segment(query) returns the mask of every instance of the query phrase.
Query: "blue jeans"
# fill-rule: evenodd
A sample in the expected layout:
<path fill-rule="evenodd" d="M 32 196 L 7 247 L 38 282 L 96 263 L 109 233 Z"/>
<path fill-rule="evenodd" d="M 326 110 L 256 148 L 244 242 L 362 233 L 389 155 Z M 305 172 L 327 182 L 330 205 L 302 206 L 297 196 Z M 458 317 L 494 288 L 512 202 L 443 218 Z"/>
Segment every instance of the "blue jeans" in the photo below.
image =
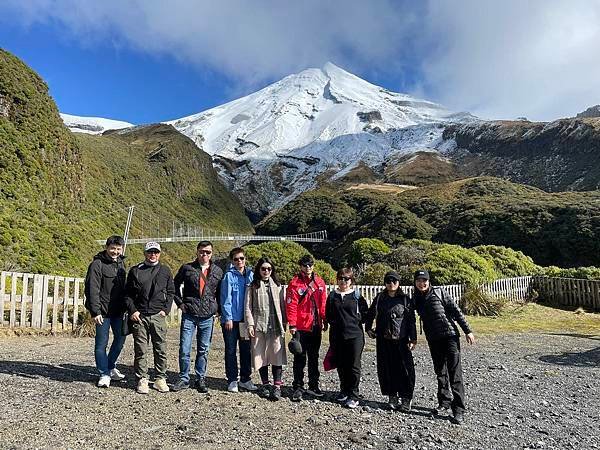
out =
<path fill-rule="evenodd" d="M 241 382 L 248 382 L 251 378 L 251 360 L 250 339 L 241 340 L 239 330 L 240 322 L 233 322 L 233 330 L 227 330 L 222 328 L 225 347 L 225 369 L 227 382 L 238 381 L 238 367 L 236 350 L 239 344 L 240 364 L 239 373 Z"/>
<path fill-rule="evenodd" d="M 192 345 L 192 340 L 195 330 L 197 341 L 197 350 L 195 364 L 195 372 L 198 379 L 204 378 L 206 373 L 208 353 L 212 337 L 214 320 L 213 317 L 205 318 L 201 318 L 185 313 L 182 316 L 180 331 L 180 345 L 179 356 L 180 380 L 189 383 L 190 356 Z"/>
<path fill-rule="evenodd" d="M 110 371 L 115 368 L 116 363 L 125 342 L 126 337 L 121 334 L 122 322 L 122 317 L 104 317 L 102 325 L 96 324 L 95 347 L 95 360 L 96 366 L 101 375 L 110 375 Z M 113 340 L 108 355 L 106 352 L 108 344 L 110 331 L 111 327 L 113 332 Z"/>

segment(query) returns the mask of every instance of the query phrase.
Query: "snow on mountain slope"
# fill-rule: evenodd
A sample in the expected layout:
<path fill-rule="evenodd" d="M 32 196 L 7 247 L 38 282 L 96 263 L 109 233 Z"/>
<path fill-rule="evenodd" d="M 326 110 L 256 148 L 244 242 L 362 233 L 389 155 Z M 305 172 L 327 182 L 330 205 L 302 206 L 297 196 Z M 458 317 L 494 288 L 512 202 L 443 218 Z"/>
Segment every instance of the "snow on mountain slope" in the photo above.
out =
<path fill-rule="evenodd" d="M 380 165 L 392 153 L 407 153 L 441 146 L 444 123 L 476 120 L 469 113 L 454 113 L 435 103 L 392 92 L 361 79 L 328 62 L 322 69 L 308 69 L 283 79 L 247 96 L 197 114 L 169 122 L 213 157 L 213 161 L 222 178 L 237 195 L 241 197 L 249 211 L 259 216 L 287 202 L 300 193 L 314 186 L 317 176 L 325 172 L 334 178 L 344 174 L 361 161 L 372 167 Z"/>
<path fill-rule="evenodd" d="M 61 113 L 60 115 L 64 123 L 71 131 L 92 134 L 100 134 L 108 130 L 128 128 L 134 126 L 133 124 L 127 122 L 95 117 L 84 117 Z"/>

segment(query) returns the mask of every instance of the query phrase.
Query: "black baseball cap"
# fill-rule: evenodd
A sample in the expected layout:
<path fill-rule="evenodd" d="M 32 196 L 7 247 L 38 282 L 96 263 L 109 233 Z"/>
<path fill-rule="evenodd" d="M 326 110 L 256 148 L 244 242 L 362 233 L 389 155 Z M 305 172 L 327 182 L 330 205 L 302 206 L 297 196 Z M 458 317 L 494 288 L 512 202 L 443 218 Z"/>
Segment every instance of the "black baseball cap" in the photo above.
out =
<path fill-rule="evenodd" d="M 417 270 L 414 275 L 414 281 L 416 281 L 418 279 L 422 279 L 429 280 L 430 278 L 428 271 L 424 270 Z"/>

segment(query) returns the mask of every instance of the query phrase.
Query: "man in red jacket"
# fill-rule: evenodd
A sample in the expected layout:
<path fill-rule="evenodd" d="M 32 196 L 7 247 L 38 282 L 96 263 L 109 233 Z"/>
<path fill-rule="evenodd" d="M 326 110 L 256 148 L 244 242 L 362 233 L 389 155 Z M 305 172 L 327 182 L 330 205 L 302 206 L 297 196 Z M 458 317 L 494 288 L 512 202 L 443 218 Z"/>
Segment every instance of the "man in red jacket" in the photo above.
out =
<path fill-rule="evenodd" d="M 325 322 L 326 286 L 324 280 L 314 273 L 314 259 L 309 255 L 305 255 L 299 259 L 300 272 L 293 277 L 288 286 L 286 294 L 286 303 L 287 319 L 292 335 L 301 342 L 302 352 L 294 355 L 293 368 L 294 379 L 292 401 L 301 401 L 304 391 L 304 369 L 308 360 L 308 376 L 309 380 L 307 394 L 317 397 L 322 397 L 323 393 L 319 387 L 319 367 L 318 359 L 321 342 L 322 330 L 326 329 Z"/>

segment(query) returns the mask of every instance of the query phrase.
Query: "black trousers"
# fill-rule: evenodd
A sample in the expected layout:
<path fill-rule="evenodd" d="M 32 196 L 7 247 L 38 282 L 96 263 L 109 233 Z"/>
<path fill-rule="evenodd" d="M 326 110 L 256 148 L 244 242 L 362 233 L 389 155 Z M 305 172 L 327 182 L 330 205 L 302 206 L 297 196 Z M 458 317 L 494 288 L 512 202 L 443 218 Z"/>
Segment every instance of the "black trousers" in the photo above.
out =
<path fill-rule="evenodd" d="M 405 338 L 397 340 L 387 339 L 378 336 L 376 340 L 377 360 L 377 373 L 382 395 L 394 396 L 398 396 L 404 399 L 412 399 L 415 385 L 415 369 L 413 356 L 408 347 L 408 339 Z"/>
<path fill-rule="evenodd" d="M 293 386 L 295 389 L 304 387 L 304 370 L 308 361 L 308 385 L 309 389 L 314 389 L 319 387 L 319 380 L 320 376 L 319 367 L 319 352 L 321 344 L 322 334 L 320 328 L 313 331 L 297 331 L 303 351 L 300 355 L 294 355 L 293 366 L 293 376 L 294 374 Z"/>
<path fill-rule="evenodd" d="M 335 360 L 337 366 L 337 370 L 340 381 L 340 392 L 345 395 L 350 399 L 359 400 L 359 386 L 361 374 L 361 359 L 364 346 L 364 336 L 347 339 L 337 339 L 333 340 Z"/>
<path fill-rule="evenodd" d="M 451 407 L 454 412 L 464 412 L 465 408 L 465 394 L 463 382 L 463 375 L 460 357 L 460 341 L 458 336 L 432 341 L 428 341 L 428 343 L 438 383 L 438 404 L 447 407 Z"/>

